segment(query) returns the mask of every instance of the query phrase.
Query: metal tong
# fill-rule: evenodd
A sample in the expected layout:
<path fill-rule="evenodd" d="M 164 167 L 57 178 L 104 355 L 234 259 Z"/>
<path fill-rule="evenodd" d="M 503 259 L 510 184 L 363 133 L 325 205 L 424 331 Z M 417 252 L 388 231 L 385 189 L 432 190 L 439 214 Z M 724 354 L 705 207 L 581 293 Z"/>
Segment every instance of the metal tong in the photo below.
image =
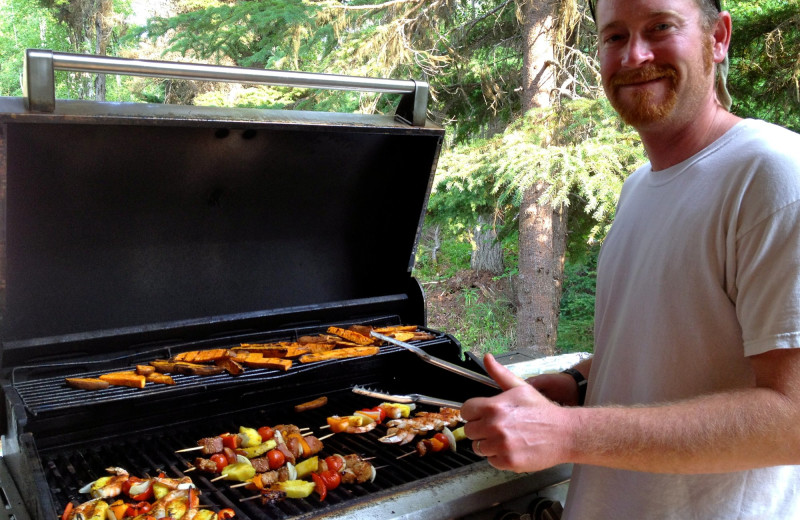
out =
<path fill-rule="evenodd" d="M 374 337 L 382 340 L 402 347 L 416 354 L 425 361 L 431 364 L 474 380 L 495 388 L 501 388 L 494 380 L 489 377 L 459 366 L 439 358 L 430 355 L 420 348 L 410 344 L 373 331 L 369 333 Z"/>
<path fill-rule="evenodd" d="M 396 395 L 382 392 L 359 386 L 354 386 L 351 390 L 355 393 L 388 401 L 400 403 L 418 403 L 461 409 L 462 403 L 428 396 L 416 393 Z"/>

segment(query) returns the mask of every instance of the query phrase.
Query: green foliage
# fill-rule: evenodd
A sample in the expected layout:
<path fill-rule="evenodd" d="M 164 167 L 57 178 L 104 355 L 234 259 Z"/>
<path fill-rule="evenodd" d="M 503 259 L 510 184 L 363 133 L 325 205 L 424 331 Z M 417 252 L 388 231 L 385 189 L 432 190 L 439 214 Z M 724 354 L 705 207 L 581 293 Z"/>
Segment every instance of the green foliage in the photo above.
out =
<path fill-rule="evenodd" d="M 471 252 L 471 246 L 465 239 L 460 239 L 455 235 L 446 236 L 442 238 L 439 249 L 436 253 L 436 261 L 433 260 L 433 250 L 434 245 L 432 240 L 422 240 L 419 245 L 414 268 L 416 276 L 425 281 L 437 281 L 447 279 L 459 271 L 469 269 Z M 430 223 L 426 224 L 430 228 Z"/>
<path fill-rule="evenodd" d="M 731 50 L 731 70 L 729 85 L 734 104 L 732 110 L 740 116 L 759 118 L 776 123 L 796 131 L 800 130 L 800 3 L 796 0 L 755 0 L 751 1 L 729 2 L 734 26 Z"/>
<path fill-rule="evenodd" d="M 574 219 L 590 229 L 575 235 L 582 243 L 571 244 L 573 248 L 583 249 L 586 240 L 602 239 L 613 218 L 614 210 L 621 185 L 629 172 L 645 160 L 638 136 L 630 127 L 622 126 L 606 99 L 566 101 L 561 107 L 532 112 L 511 125 L 503 134 L 487 140 L 478 140 L 446 150 L 441 156 L 429 207 L 431 220 L 444 223 L 454 229 L 468 229 L 474 224 L 478 214 L 503 214 L 506 224 L 513 227 L 524 190 L 538 181 L 546 181 L 551 188 L 546 197 L 555 204 L 575 205 L 591 218 L 592 223 Z M 547 139 L 547 135 L 563 135 L 562 142 L 553 142 Z"/>
<path fill-rule="evenodd" d="M 52 12 L 28 0 L 0 0 L 0 54 L 3 58 L 3 63 L 0 69 L 0 96 L 22 96 L 22 66 L 25 50 L 29 48 L 46 48 L 54 50 L 69 50 L 69 46 L 66 29 L 55 21 Z M 63 95 L 64 87 L 60 82 L 59 90 Z"/>
<path fill-rule="evenodd" d="M 513 307 L 509 301 L 503 298 L 486 301 L 480 301 L 478 288 L 465 288 L 463 292 L 465 314 L 463 324 L 458 330 L 458 337 L 464 348 L 481 355 L 488 352 L 497 355 L 514 349 L 515 344 L 514 335 L 516 324 L 516 319 Z"/>
<path fill-rule="evenodd" d="M 557 349 L 561 352 L 593 352 L 593 334 L 594 320 L 595 288 L 597 257 L 599 250 L 599 246 L 593 246 L 586 249 L 582 255 L 575 259 L 568 259 L 565 266 L 563 287 L 558 328 L 557 343 Z"/>

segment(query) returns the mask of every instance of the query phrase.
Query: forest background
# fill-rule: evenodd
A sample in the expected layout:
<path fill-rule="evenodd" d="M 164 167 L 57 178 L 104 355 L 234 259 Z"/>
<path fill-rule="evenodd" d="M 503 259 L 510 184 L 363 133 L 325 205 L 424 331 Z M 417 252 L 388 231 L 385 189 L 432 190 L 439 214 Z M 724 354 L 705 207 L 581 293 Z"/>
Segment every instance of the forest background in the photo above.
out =
<path fill-rule="evenodd" d="M 611 222 L 622 181 L 645 158 L 637 135 L 616 118 L 600 88 L 593 21 L 583 0 L 0 0 L 0 96 L 21 96 L 22 58 L 27 48 L 139 58 L 427 81 L 430 86 L 429 119 L 447 129 L 413 272 L 426 290 L 429 327 L 450 332 L 474 353 L 515 351 L 534 357 L 564 352 L 592 351 L 595 266 L 599 247 Z M 725 0 L 722 7 L 732 14 L 734 30 L 729 79 L 734 114 L 760 118 L 800 132 L 800 0 Z M 393 113 L 397 99 L 389 95 L 58 72 L 56 78 L 57 98 L 375 113 Z"/>

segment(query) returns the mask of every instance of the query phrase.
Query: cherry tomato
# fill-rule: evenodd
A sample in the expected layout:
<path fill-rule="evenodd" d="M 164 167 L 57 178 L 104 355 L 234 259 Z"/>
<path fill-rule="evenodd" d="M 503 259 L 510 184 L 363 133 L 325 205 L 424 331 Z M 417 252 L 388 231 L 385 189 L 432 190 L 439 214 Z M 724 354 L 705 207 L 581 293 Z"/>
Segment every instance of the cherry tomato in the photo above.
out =
<path fill-rule="evenodd" d="M 210 456 L 210 460 L 216 464 L 216 468 L 219 473 L 222 469 L 228 465 L 228 461 L 226 457 L 221 453 L 216 453 Z"/>
<path fill-rule="evenodd" d="M 343 458 L 335 455 L 324 458 L 324 460 L 329 470 L 333 471 L 338 473 L 342 468 L 344 463 Z"/>
<path fill-rule="evenodd" d="M 375 420 L 380 423 L 379 424 L 383 422 L 386 418 L 386 413 L 385 409 L 379 406 L 377 406 L 370 409 L 368 410 L 371 411 L 378 412 L 379 414 L 379 418 Z"/>
<path fill-rule="evenodd" d="M 151 509 L 151 504 L 145 501 L 141 501 L 140 503 L 134 504 L 129 505 L 125 513 L 124 517 L 135 517 L 144 514 L 148 513 Z"/>
<path fill-rule="evenodd" d="M 336 471 L 327 470 L 319 473 L 320 477 L 324 483 L 327 489 L 334 489 L 341 484 L 341 475 Z"/>
<path fill-rule="evenodd" d="M 320 501 L 324 501 L 327 495 L 327 488 L 324 481 L 320 475 L 316 473 L 312 473 L 311 475 L 315 485 L 315 490 L 319 495 Z"/>
<path fill-rule="evenodd" d="M 219 519 L 222 520 L 227 520 L 234 517 L 235 513 L 233 509 L 229 508 L 225 508 L 220 510 L 217 514 Z"/>
<path fill-rule="evenodd" d="M 273 470 L 277 469 L 281 467 L 285 464 L 286 460 L 284 455 L 281 451 L 277 449 L 269 450 L 266 455 L 268 460 L 270 469 Z"/>
<path fill-rule="evenodd" d="M 257 430 L 258 434 L 261 436 L 262 442 L 266 442 L 274 437 L 274 431 L 271 427 L 267 426 L 263 426 Z"/>
<path fill-rule="evenodd" d="M 152 481 L 141 481 L 132 484 L 128 489 L 128 493 L 131 499 L 137 502 L 143 502 L 152 498 L 154 493 L 153 490 Z"/>
<path fill-rule="evenodd" d="M 436 433 L 433 438 L 442 443 L 443 447 L 440 449 L 445 449 L 449 447 L 449 440 L 445 434 L 440 432 Z M 439 450 L 434 450 L 437 451 Z"/>
<path fill-rule="evenodd" d="M 142 481 L 139 477 L 131 476 L 121 484 L 121 489 L 124 494 L 130 495 L 130 489 L 133 484 Z"/>

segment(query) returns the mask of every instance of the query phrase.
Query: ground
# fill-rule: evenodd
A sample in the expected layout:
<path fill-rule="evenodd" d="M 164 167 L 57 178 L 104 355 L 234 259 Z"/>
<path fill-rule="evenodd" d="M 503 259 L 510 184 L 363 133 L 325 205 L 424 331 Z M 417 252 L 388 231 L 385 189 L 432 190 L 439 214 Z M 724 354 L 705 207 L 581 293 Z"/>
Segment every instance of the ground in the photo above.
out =
<path fill-rule="evenodd" d="M 428 316 L 428 327 L 453 334 L 457 338 L 470 336 L 463 331 L 477 325 L 467 322 L 466 295 L 469 290 L 475 299 L 474 303 L 492 303 L 502 298 L 513 302 L 511 286 L 507 278 L 496 279 L 496 275 L 486 272 L 477 272 L 470 270 L 464 270 L 458 272 L 446 280 L 434 282 L 422 282 L 425 291 Z M 480 353 L 478 348 L 472 348 L 476 353 Z"/>

